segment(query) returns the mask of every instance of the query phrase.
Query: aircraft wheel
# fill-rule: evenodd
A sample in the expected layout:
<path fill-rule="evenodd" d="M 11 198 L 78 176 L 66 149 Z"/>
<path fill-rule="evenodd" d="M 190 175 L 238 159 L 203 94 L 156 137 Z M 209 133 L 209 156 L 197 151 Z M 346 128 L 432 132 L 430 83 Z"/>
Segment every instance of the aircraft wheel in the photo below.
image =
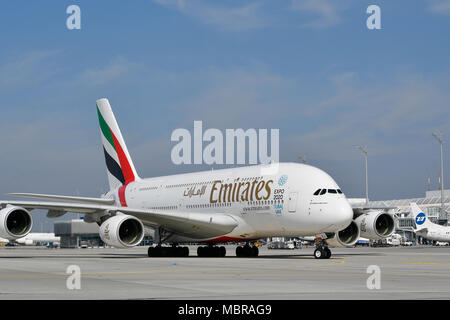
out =
<path fill-rule="evenodd" d="M 184 255 L 184 247 L 175 247 L 171 250 L 173 250 L 173 255 L 177 257 L 183 257 Z"/>
<path fill-rule="evenodd" d="M 220 250 L 220 254 L 219 256 L 221 257 L 225 257 L 226 255 L 226 248 L 223 246 L 222 246 L 218 249 Z"/>
<path fill-rule="evenodd" d="M 323 257 L 325 254 L 325 252 L 321 249 L 323 248 L 317 248 L 314 252 L 314 257 L 317 259 L 323 259 Z"/>
<path fill-rule="evenodd" d="M 159 256 L 164 257 L 168 257 L 170 255 L 171 249 L 170 247 L 160 247 L 160 252 L 161 252 Z"/>
<path fill-rule="evenodd" d="M 162 247 L 160 246 L 156 246 L 155 248 L 154 246 L 153 255 L 155 257 L 161 257 L 162 255 Z"/>
<path fill-rule="evenodd" d="M 251 248 L 251 256 L 254 257 L 258 257 L 259 253 L 259 251 L 258 247 L 254 246 Z"/>
<path fill-rule="evenodd" d="M 236 256 L 238 257 L 242 257 L 243 255 L 243 247 L 239 246 L 236 248 Z"/>
<path fill-rule="evenodd" d="M 325 253 L 326 253 L 324 259 L 329 259 L 331 256 L 331 251 L 328 247 L 324 249 Z"/>
<path fill-rule="evenodd" d="M 243 252 L 245 257 L 251 257 L 252 255 L 252 249 L 249 245 L 245 245 L 243 248 Z"/>

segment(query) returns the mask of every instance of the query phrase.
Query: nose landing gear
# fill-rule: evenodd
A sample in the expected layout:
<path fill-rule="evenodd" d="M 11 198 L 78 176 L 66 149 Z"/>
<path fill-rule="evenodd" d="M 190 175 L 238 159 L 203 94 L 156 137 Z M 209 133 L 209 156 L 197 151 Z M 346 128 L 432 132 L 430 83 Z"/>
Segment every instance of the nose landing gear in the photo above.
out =
<path fill-rule="evenodd" d="M 322 248 L 321 246 L 314 251 L 314 257 L 317 259 L 329 259 L 331 256 L 331 250 L 327 247 Z"/>
<path fill-rule="evenodd" d="M 316 239 L 316 248 L 314 252 L 314 257 L 317 259 L 329 259 L 331 256 L 331 251 L 328 247 L 324 239 Z"/>

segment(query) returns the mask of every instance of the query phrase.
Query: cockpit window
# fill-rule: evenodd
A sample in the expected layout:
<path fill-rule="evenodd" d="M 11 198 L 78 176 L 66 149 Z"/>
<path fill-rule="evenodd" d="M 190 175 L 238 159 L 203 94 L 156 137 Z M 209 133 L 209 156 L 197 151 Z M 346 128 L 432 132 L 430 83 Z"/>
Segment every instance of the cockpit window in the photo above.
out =
<path fill-rule="evenodd" d="M 323 195 L 327 193 L 327 192 L 333 194 L 342 194 L 343 192 L 339 189 L 319 189 L 314 192 L 314 195 Z"/>

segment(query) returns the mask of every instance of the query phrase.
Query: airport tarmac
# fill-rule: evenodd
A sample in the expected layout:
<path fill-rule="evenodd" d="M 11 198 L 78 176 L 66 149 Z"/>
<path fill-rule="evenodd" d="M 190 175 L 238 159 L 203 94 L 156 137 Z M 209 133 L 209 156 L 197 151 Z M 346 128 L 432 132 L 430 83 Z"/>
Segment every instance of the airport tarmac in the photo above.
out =
<path fill-rule="evenodd" d="M 272 250 L 262 247 L 258 258 L 238 258 L 234 256 L 234 246 L 227 246 L 227 256 L 223 258 L 200 258 L 196 256 L 196 246 L 191 246 L 189 258 L 147 258 L 147 246 L 130 249 L 98 248 L 78 249 L 56 249 L 21 247 L 0 247 L 0 299 L 194 299 L 198 300 L 213 299 L 253 300 L 292 299 L 450 299 L 450 247 L 421 247 L 357 248 L 333 248 L 331 260 L 318 260 L 313 258 L 313 248 L 286 250 Z M 69 290 L 67 286 L 69 275 L 66 271 L 71 264 L 78 266 L 81 274 L 80 289 Z M 380 289 L 368 289 L 367 282 L 372 273 L 367 273 L 367 268 L 372 265 L 378 266 L 380 271 Z M 73 286 L 77 282 L 69 281 Z"/>

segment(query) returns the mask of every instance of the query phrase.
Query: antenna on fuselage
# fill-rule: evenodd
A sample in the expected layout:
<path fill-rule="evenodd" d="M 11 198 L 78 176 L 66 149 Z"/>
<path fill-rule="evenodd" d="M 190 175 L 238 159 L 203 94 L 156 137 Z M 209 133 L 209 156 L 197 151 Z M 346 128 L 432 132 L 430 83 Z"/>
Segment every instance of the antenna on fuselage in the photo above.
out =
<path fill-rule="evenodd" d="M 298 158 L 301 162 L 306 164 L 307 160 L 306 162 L 306 156 L 298 156 Z"/>

